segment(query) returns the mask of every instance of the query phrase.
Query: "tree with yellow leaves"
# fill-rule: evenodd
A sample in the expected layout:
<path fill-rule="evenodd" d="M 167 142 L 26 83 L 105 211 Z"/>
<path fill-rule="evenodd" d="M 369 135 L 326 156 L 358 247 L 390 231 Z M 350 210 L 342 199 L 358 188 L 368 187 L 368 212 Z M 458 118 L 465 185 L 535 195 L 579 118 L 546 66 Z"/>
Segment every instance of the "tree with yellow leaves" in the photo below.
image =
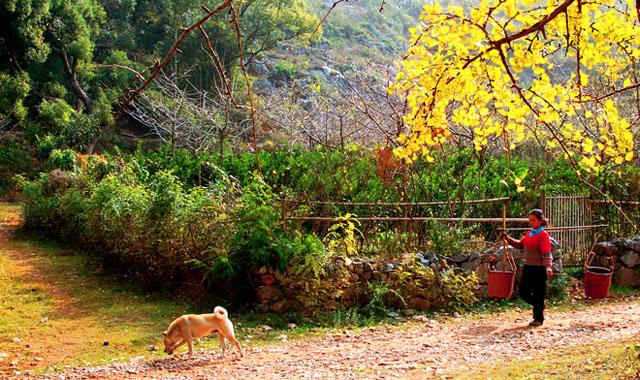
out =
<path fill-rule="evenodd" d="M 633 159 L 634 140 L 632 123 L 640 118 L 638 64 L 640 56 L 640 29 L 637 12 L 632 1 L 598 0 L 588 2 L 580 0 L 483 0 L 478 7 L 464 9 L 458 6 L 425 5 L 418 26 L 411 30 L 412 42 L 404 59 L 398 63 L 398 75 L 388 90 L 406 99 L 407 111 L 403 121 L 408 130 L 399 137 L 400 147 L 394 151 L 397 156 L 411 163 L 421 155 L 432 162 L 432 151 L 450 140 L 458 127 L 472 130 L 475 149 L 482 150 L 495 136 L 503 140 L 504 146 L 508 151 L 529 136 L 543 143 L 545 148 L 556 149 L 575 165 L 590 170 L 598 170 L 606 163 L 620 164 Z M 625 93 L 626 102 L 619 101 Z M 517 185 L 522 179 L 514 178 Z"/>

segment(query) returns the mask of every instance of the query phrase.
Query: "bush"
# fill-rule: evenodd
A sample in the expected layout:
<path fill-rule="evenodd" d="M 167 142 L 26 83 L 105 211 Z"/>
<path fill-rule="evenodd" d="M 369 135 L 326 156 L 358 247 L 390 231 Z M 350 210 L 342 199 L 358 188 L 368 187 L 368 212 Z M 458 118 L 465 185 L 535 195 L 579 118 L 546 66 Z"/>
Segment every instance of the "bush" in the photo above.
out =
<path fill-rule="evenodd" d="M 13 177 L 18 174 L 27 177 L 33 176 L 37 171 L 39 166 L 32 156 L 32 148 L 22 140 L 17 138 L 4 138 L 0 144 L 0 195 L 8 195 L 16 186 L 16 181 Z"/>
<path fill-rule="evenodd" d="M 286 81 L 291 81 L 295 77 L 297 69 L 295 64 L 291 62 L 283 60 L 279 60 L 273 70 L 271 75 L 277 79 L 282 79 Z"/>
<path fill-rule="evenodd" d="M 51 153 L 49 157 L 49 161 L 51 162 L 51 166 L 55 169 L 70 171 L 75 170 L 77 162 L 76 154 L 73 150 L 69 149 L 62 150 L 54 149 Z"/>
<path fill-rule="evenodd" d="M 557 273 L 547 281 L 547 295 L 549 299 L 556 301 L 563 300 L 567 298 L 567 288 L 569 288 L 571 284 L 571 278 L 569 275 L 562 273 Z"/>
<path fill-rule="evenodd" d="M 478 160 L 472 151 L 444 152 L 437 163 L 420 162 L 408 168 L 382 160 L 383 154 L 354 147 L 338 151 L 322 149 L 260 152 L 263 178 L 255 174 L 258 167 L 255 153 L 224 157 L 209 153 L 193 154 L 178 149 L 172 157 L 170 146 L 155 152 L 138 151 L 129 156 L 116 151 L 115 155 L 91 156 L 76 155 L 51 135 L 40 139 L 39 152 L 54 170 L 24 182 L 26 229 L 67 242 L 79 242 L 80 246 L 101 257 L 107 265 L 120 272 L 132 274 L 144 287 L 172 291 L 185 283 L 204 298 L 218 297 L 249 303 L 253 298 L 252 277 L 262 266 L 302 276 L 300 302 L 310 308 L 324 297 L 332 297 L 345 280 L 341 273 L 332 273 L 329 264 L 332 256 L 358 257 L 363 255 L 397 257 L 408 250 L 408 233 L 390 223 L 358 223 L 349 218 L 355 215 L 399 216 L 406 210 L 402 208 L 322 204 L 294 205 L 287 210 L 290 215 L 345 216 L 344 220 L 334 224 L 288 221 L 284 230 L 280 198 L 286 194 L 288 199 L 367 202 L 434 201 L 452 201 L 512 195 L 510 215 L 525 215 L 538 199 L 536 192 L 544 185 L 537 183 L 521 193 L 515 193 L 513 180 L 504 178 L 515 173 L 518 177 L 563 176 L 568 173 L 566 163 L 548 165 L 519 158 L 496 157 L 492 160 Z M 474 276 L 447 269 L 435 272 L 417 261 L 396 270 L 396 280 L 373 286 L 363 298 L 372 299 L 367 313 L 375 314 L 390 306 L 403 307 L 405 302 L 427 295 L 435 307 L 461 308 L 473 302 Z M 466 226 L 432 223 L 414 230 L 440 254 L 449 255 L 462 251 L 462 244 L 475 230 Z M 501 215 L 500 204 L 463 205 L 451 203 L 443 207 L 413 208 L 412 216 L 462 216 L 483 217 Z M 0 166 L 16 151 L 26 157 L 29 151 L 17 144 L 0 146 Z M 563 284 L 549 283 L 550 294 L 560 293 Z M 578 184 L 567 177 L 562 189 L 574 188 Z M 480 233 L 486 236 L 494 232 L 484 225 Z M 630 179 L 622 191 L 635 189 Z M 381 164 L 394 170 L 380 171 Z"/>

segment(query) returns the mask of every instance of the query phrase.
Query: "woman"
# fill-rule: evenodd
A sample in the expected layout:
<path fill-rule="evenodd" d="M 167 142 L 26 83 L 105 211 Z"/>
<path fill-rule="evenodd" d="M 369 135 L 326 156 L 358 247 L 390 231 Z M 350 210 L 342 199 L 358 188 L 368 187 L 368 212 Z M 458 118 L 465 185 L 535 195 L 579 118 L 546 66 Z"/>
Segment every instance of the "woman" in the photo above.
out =
<path fill-rule="evenodd" d="M 519 294 L 522 299 L 533 306 L 533 321 L 529 323 L 529 326 L 537 327 L 542 325 L 544 321 L 544 317 L 543 313 L 545 306 L 546 284 L 547 277 L 553 277 L 552 264 L 553 260 L 549 235 L 544 229 L 547 223 L 541 209 L 535 209 L 530 212 L 529 219 L 529 223 L 531 230 L 520 240 L 513 239 L 504 232 L 503 233 L 506 240 L 512 247 L 525 250 L 525 260 Z"/>

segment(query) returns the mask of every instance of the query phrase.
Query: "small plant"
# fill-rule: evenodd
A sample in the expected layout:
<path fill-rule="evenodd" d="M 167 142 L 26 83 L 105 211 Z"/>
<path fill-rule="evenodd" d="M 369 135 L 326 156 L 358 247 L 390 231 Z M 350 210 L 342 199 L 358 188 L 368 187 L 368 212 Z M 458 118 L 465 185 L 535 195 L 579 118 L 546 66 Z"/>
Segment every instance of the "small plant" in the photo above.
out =
<path fill-rule="evenodd" d="M 297 68 L 295 64 L 289 61 L 279 60 L 273 70 L 273 75 L 277 78 L 281 78 L 287 81 L 291 80 L 295 77 Z"/>
<path fill-rule="evenodd" d="M 564 273 L 566 273 L 570 277 L 583 279 L 585 275 L 584 267 L 580 266 L 578 267 L 568 267 L 564 268 Z"/>
<path fill-rule="evenodd" d="M 468 272 L 458 271 L 448 268 L 439 272 L 437 277 L 442 287 L 443 295 L 447 306 L 457 310 L 458 309 L 462 309 L 475 303 L 477 299 L 473 291 L 474 286 L 478 284 L 478 278 L 475 272 Z"/>
<path fill-rule="evenodd" d="M 427 225 L 427 235 L 432 245 L 432 249 L 438 254 L 445 256 L 450 256 L 462 252 L 467 239 L 471 234 L 471 229 L 465 227 L 461 224 L 456 225 L 452 225 L 431 220 Z"/>
<path fill-rule="evenodd" d="M 566 289 L 571 285 L 571 281 L 570 276 L 566 275 L 562 273 L 559 273 L 550 278 L 547 283 L 547 294 L 549 298 L 554 301 L 558 301 L 563 300 L 567 298 L 567 294 Z"/>
<path fill-rule="evenodd" d="M 382 316 L 388 314 L 389 308 L 389 296 L 392 295 L 404 304 L 406 304 L 405 300 L 399 292 L 391 288 L 388 284 L 381 282 L 374 282 L 368 284 L 369 303 L 361 309 L 371 317 L 378 316 Z"/>
<path fill-rule="evenodd" d="M 329 255 L 327 250 L 320 239 L 314 235 L 305 235 L 297 238 L 293 241 L 292 246 L 294 252 L 292 260 L 294 264 L 294 275 L 311 275 L 315 278 L 326 275 L 327 266 Z"/>
<path fill-rule="evenodd" d="M 362 235 L 356 226 L 359 222 L 351 218 L 356 216 L 348 213 L 339 219 L 340 221 L 334 224 L 330 228 L 326 238 L 328 242 L 327 246 L 329 252 L 333 255 L 342 255 L 348 257 L 352 257 L 357 256 L 358 252 L 357 239 L 356 234 Z"/>
<path fill-rule="evenodd" d="M 629 377 L 629 379 L 640 379 L 640 341 L 638 341 L 628 345 L 624 347 L 625 352 L 624 359 L 626 362 L 624 375 Z"/>

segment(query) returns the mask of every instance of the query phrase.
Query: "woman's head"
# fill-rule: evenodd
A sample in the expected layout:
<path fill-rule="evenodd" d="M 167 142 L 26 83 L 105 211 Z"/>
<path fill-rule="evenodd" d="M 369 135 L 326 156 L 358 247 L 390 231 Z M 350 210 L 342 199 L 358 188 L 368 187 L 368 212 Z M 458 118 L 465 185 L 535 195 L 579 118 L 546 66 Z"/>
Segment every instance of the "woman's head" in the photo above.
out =
<path fill-rule="evenodd" d="M 529 215 L 529 223 L 531 228 L 536 229 L 542 226 L 546 226 L 547 225 L 547 221 L 541 209 L 532 209 Z"/>

